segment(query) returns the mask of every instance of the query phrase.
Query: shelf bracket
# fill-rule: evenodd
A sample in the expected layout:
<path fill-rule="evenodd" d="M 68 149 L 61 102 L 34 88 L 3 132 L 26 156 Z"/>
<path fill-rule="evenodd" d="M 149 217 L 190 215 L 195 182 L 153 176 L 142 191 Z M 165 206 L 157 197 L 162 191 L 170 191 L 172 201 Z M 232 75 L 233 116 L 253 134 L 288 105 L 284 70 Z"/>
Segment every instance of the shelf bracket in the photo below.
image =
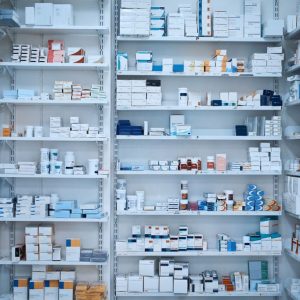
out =
<path fill-rule="evenodd" d="M 12 80 L 14 80 L 14 72 L 7 66 L 5 66 L 3 67 L 6 72 L 7 72 L 11 79 Z"/>
<path fill-rule="evenodd" d="M 11 182 L 6 178 L 0 178 L 1 179 L 7 184 L 11 187 L 13 186 L 13 183 Z"/>
<path fill-rule="evenodd" d="M 4 37 L 7 36 L 11 42 L 12 44 L 14 41 L 14 37 L 12 33 L 8 28 L 3 28 L 5 29 L 0 30 L 4 32 Z"/>

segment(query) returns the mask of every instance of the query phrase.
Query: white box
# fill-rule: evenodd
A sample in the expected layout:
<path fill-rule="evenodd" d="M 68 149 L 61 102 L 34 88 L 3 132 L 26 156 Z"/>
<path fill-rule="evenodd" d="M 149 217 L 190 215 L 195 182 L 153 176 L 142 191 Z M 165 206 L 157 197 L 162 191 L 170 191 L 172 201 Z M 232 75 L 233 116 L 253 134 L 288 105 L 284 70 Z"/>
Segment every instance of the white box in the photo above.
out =
<path fill-rule="evenodd" d="M 44 291 L 45 295 L 44 296 L 44 300 L 58 300 L 59 298 L 59 293 L 58 282 L 56 281 L 52 283 L 53 282 L 46 281 L 45 283 L 45 287 Z M 48 284 L 49 282 L 49 286 L 47 286 Z M 53 286 L 54 285 L 56 286 Z"/>
<path fill-rule="evenodd" d="M 29 261 L 38 261 L 39 259 L 39 253 L 27 252 L 26 253 L 26 260 Z"/>
<path fill-rule="evenodd" d="M 156 263 L 154 259 L 144 259 L 139 261 L 139 275 L 142 276 L 154 276 L 155 274 L 155 263 Z"/>
<path fill-rule="evenodd" d="M 122 275 L 118 275 L 117 277 L 116 275 L 116 292 L 127 292 L 128 290 L 128 279 L 127 277 Z"/>
<path fill-rule="evenodd" d="M 63 281 L 75 281 L 76 279 L 76 272 L 74 271 L 61 271 L 60 274 L 60 280 Z"/>
<path fill-rule="evenodd" d="M 53 25 L 56 26 L 65 26 L 63 25 L 71 26 L 74 24 L 73 17 L 73 6 L 70 4 L 54 4 L 53 7 Z"/>
<path fill-rule="evenodd" d="M 155 276 L 151 277 L 144 277 L 144 292 L 155 293 L 157 293 L 159 290 L 159 278 L 158 276 Z"/>
<path fill-rule="evenodd" d="M 50 236 L 54 234 L 53 231 L 53 226 L 52 226 L 42 225 L 44 226 L 39 226 L 39 236 Z"/>
<path fill-rule="evenodd" d="M 25 229 L 25 235 L 37 236 L 38 234 L 38 226 L 30 225 L 28 226 L 26 226 Z"/>
<path fill-rule="evenodd" d="M 29 300 L 39 300 L 44 299 L 44 289 L 29 289 Z"/>
<path fill-rule="evenodd" d="M 188 280 L 186 279 L 174 279 L 174 294 L 187 294 L 188 290 Z"/>
<path fill-rule="evenodd" d="M 173 277 L 159 277 L 159 292 L 162 293 L 173 293 L 174 290 L 173 281 L 174 280 Z"/>
<path fill-rule="evenodd" d="M 35 8 L 33 7 L 25 7 L 25 25 L 34 25 L 35 23 Z"/>
<path fill-rule="evenodd" d="M 35 3 L 35 25 L 38 26 L 52 26 L 53 24 L 53 4 L 51 3 Z"/>
<path fill-rule="evenodd" d="M 73 300 L 73 293 L 74 293 L 73 289 L 59 289 L 59 300 Z"/>
<path fill-rule="evenodd" d="M 58 271 L 50 271 L 46 272 L 46 280 L 60 280 L 60 272 Z"/>
<path fill-rule="evenodd" d="M 128 292 L 130 292 L 143 293 L 144 289 L 143 284 L 143 277 L 138 275 L 129 275 L 128 278 Z"/>
<path fill-rule="evenodd" d="M 52 252 L 40 252 L 39 255 L 39 260 L 42 261 L 52 261 Z"/>
<path fill-rule="evenodd" d="M 78 261 L 76 262 L 80 261 L 80 247 L 66 247 L 66 261 Z"/>
<path fill-rule="evenodd" d="M 31 279 L 34 280 L 38 281 L 42 281 L 46 280 L 46 272 L 40 272 L 32 271 L 32 274 Z"/>
<path fill-rule="evenodd" d="M 13 290 L 13 299 L 16 300 L 28 300 L 28 287 L 14 287 Z"/>

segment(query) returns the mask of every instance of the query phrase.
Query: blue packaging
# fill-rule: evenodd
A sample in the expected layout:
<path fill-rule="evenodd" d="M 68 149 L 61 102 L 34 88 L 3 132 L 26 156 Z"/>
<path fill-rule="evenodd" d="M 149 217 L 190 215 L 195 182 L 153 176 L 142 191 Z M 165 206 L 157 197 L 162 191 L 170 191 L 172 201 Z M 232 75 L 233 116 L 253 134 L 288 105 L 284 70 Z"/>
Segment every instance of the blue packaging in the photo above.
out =
<path fill-rule="evenodd" d="M 71 213 L 70 218 L 74 218 L 72 219 L 76 218 L 77 219 L 80 218 L 78 219 L 82 218 L 82 214 L 75 213 Z"/>
<path fill-rule="evenodd" d="M 57 211 L 55 210 L 54 214 L 54 218 L 70 218 L 70 214 L 71 214 L 70 210 L 61 210 Z"/>
<path fill-rule="evenodd" d="M 55 208 L 57 210 L 71 210 L 75 208 L 76 208 L 77 204 L 77 201 L 75 200 L 61 200 L 57 202 Z"/>
<path fill-rule="evenodd" d="M 184 65 L 182 64 L 174 64 L 173 67 L 173 72 L 177 73 L 182 72 L 184 72 Z"/>
<path fill-rule="evenodd" d="M 152 71 L 158 72 L 162 72 L 163 70 L 163 69 L 162 65 L 157 65 L 153 64 Z"/>

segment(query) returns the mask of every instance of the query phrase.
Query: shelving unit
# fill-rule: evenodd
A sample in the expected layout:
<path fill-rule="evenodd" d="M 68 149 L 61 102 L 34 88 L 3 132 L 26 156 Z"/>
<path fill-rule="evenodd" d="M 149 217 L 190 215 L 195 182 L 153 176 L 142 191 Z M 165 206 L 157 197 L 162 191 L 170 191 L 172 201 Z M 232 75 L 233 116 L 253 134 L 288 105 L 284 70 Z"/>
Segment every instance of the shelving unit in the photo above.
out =
<path fill-rule="evenodd" d="M 172 73 L 152 71 L 135 71 L 134 60 L 135 51 L 150 49 L 153 53 L 153 61 L 159 61 L 163 58 L 173 57 L 174 63 L 188 59 L 205 58 L 211 56 L 212 49 L 227 49 L 230 55 L 249 57 L 256 50 L 261 53 L 266 46 L 278 45 L 282 39 L 234 39 L 202 37 L 198 38 L 174 37 L 138 37 L 120 36 L 117 28 L 115 35 L 117 50 L 129 53 L 129 71 L 116 71 L 115 79 L 135 80 L 148 79 L 160 79 L 162 84 L 162 106 L 116 106 L 115 126 L 119 120 L 130 120 L 133 125 L 141 125 L 145 119 L 151 127 L 167 128 L 169 114 L 184 114 L 190 125 L 209 131 L 213 126 L 215 121 L 227 128 L 232 128 L 229 119 L 242 123 L 242 117 L 257 115 L 278 116 L 281 112 L 281 107 L 262 106 L 258 107 L 223 107 L 217 106 L 181 107 L 176 104 L 178 87 L 187 87 L 189 91 L 216 92 L 237 90 L 244 94 L 248 92 L 244 89 L 263 89 L 267 87 L 279 94 L 279 80 L 283 75 L 278 73 L 270 74 L 265 73 L 255 74 L 251 72 L 239 73 Z M 145 203 L 152 205 L 163 202 L 170 197 L 180 198 L 179 187 L 180 179 L 189 180 L 189 194 L 195 201 L 205 191 L 217 193 L 224 189 L 233 187 L 240 194 L 248 182 L 260 184 L 262 189 L 266 188 L 273 198 L 280 202 L 279 189 L 279 180 L 282 172 L 241 172 L 156 171 L 146 170 L 142 171 L 116 170 L 116 179 L 127 179 L 127 193 L 132 195 L 137 191 L 145 190 Z M 282 136 L 250 136 L 242 137 L 229 134 L 192 134 L 192 137 L 152 136 L 115 136 L 115 161 L 147 163 L 148 160 L 172 160 L 185 155 L 201 157 L 204 165 L 205 156 L 211 153 L 232 153 L 232 161 L 244 151 L 246 146 L 257 146 L 259 142 L 268 141 L 274 146 L 278 146 Z M 124 240 L 130 236 L 130 225 L 169 225 L 172 230 L 183 224 L 188 225 L 192 232 L 205 231 L 210 237 L 221 231 L 242 232 L 242 228 L 249 232 L 249 228 L 263 216 L 282 216 L 282 211 L 236 212 L 183 211 L 176 213 L 165 211 L 118 211 L 115 202 L 114 223 L 114 240 Z M 257 259 L 262 257 L 270 262 L 273 278 L 279 282 L 279 257 L 282 252 L 244 253 L 222 253 L 212 250 L 205 252 L 173 252 L 169 253 L 159 252 L 117 252 L 115 247 L 114 276 L 137 271 L 138 259 L 145 257 L 166 257 L 185 258 L 185 262 L 191 260 L 192 269 L 198 274 L 204 264 L 206 269 L 218 269 L 217 257 L 224 263 L 230 256 L 235 258 L 231 268 L 236 264 L 241 266 L 240 261 L 246 263 L 247 257 Z M 236 292 L 232 293 L 222 292 L 215 294 L 192 294 L 183 295 L 156 293 L 116 293 L 115 298 L 124 297 L 128 299 L 149 297 L 153 299 L 163 297 L 178 299 L 182 297 L 249 297 L 267 297 L 277 299 L 282 293 Z M 279 1 L 273 1 L 273 11 L 269 10 L 269 18 L 279 19 Z M 180 1 L 168 1 L 163 4 L 168 12 L 175 12 Z M 115 24 L 118 25 L 120 1 L 116 1 L 115 10 Z M 163 6 L 160 2 L 153 0 L 151 6 Z M 252 53 L 247 48 L 250 42 Z M 201 256 L 205 257 L 205 261 L 201 260 Z M 222 266 L 222 271 L 227 268 Z"/>
<path fill-rule="evenodd" d="M 19 63 L 9 62 L 10 55 L 0 63 L 0 71 L 11 81 L 7 89 L 34 89 L 36 93 L 47 92 L 51 94 L 55 80 L 68 80 L 80 84 L 84 87 L 89 87 L 96 82 L 107 95 L 107 99 L 59 100 L 0 99 L 0 107 L 12 129 L 32 123 L 46 126 L 49 116 L 60 116 L 64 119 L 74 116 L 78 116 L 84 121 L 93 123 L 100 128 L 103 135 L 96 138 L 54 138 L 50 137 L 36 138 L 16 137 L 0 138 L 0 157 L 6 163 L 14 164 L 20 161 L 38 161 L 40 147 L 57 148 L 62 161 L 64 152 L 73 150 L 79 163 L 86 164 L 88 158 L 95 158 L 99 159 L 101 170 L 98 175 L 44 175 L 0 174 L 0 197 L 13 197 L 18 194 L 32 194 L 43 195 L 53 193 L 58 193 L 61 199 L 77 199 L 79 204 L 89 201 L 99 204 L 100 209 L 105 213 L 104 217 L 97 219 L 45 218 L 0 218 L 0 234 L 4 241 L 7 237 L 6 248 L 0 248 L 0 264 L 1 274 L 8 274 L 8 281 L 1 277 L 0 292 L 10 294 L 13 280 L 21 271 L 29 274 L 31 265 L 46 265 L 76 268 L 77 280 L 98 281 L 104 282 L 107 286 L 109 300 L 113 292 L 111 285 L 111 257 L 106 263 L 90 262 L 51 261 L 22 261 L 17 263 L 10 261 L 10 248 L 23 240 L 25 226 L 31 223 L 49 223 L 54 224 L 56 241 L 63 246 L 66 238 L 71 237 L 79 237 L 83 248 L 96 248 L 110 252 L 111 242 L 110 232 L 111 228 L 111 186 L 112 182 L 111 169 L 111 104 L 112 46 L 111 13 L 113 5 L 111 1 L 105 0 L 93 0 L 89 1 L 70 1 L 74 6 L 75 22 L 82 25 L 52 27 L 36 26 L 22 26 L 18 28 L 5 28 L 4 30 L 10 43 L 26 43 L 35 45 L 46 46 L 49 39 L 60 39 L 65 41 L 66 47 L 79 47 L 86 48 L 88 55 L 98 54 L 104 56 L 104 63 L 87 63 L 81 64 L 61 63 Z M 23 16 L 24 7 L 29 5 L 23 1 L 17 1 L 9 0 L 10 4 Z M 89 239 L 85 233 L 90 232 Z M 80 11 L 84 11 L 82 17 Z M 6 299 L 10 296 L 2 296 Z"/>

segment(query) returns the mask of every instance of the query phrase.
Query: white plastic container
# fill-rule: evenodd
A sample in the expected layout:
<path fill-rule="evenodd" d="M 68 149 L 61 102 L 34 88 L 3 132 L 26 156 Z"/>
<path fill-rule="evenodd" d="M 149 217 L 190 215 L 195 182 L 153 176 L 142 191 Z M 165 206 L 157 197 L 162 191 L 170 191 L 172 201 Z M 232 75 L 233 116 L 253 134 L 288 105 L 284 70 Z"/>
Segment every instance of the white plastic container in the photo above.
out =
<path fill-rule="evenodd" d="M 50 165 L 49 161 L 41 161 L 40 166 L 40 171 L 42 175 L 44 175 L 49 174 L 50 166 Z"/>
<path fill-rule="evenodd" d="M 35 138 L 39 138 L 43 137 L 43 127 L 41 126 L 34 126 L 34 133 L 33 133 Z"/>
<path fill-rule="evenodd" d="M 49 162 L 49 149 L 47 148 L 41 148 L 40 151 L 41 154 L 40 159 L 41 162 L 47 162 L 45 161 Z"/>
<path fill-rule="evenodd" d="M 33 128 L 35 127 L 31 126 L 26 126 L 25 129 L 25 137 L 30 138 L 34 137 L 33 136 Z"/>
<path fill-rule="evenodd" d="M 58 159 L 58 149 L 50 149 L 50 161 L 57 161 Z"/>
<path fill-rule="evenodd" d="M 99 166 L 99 160 L 97 159 L 89 159 L 88 162 L 88 174 L 91 175 L 96 175 L 98 174 Z"/>

